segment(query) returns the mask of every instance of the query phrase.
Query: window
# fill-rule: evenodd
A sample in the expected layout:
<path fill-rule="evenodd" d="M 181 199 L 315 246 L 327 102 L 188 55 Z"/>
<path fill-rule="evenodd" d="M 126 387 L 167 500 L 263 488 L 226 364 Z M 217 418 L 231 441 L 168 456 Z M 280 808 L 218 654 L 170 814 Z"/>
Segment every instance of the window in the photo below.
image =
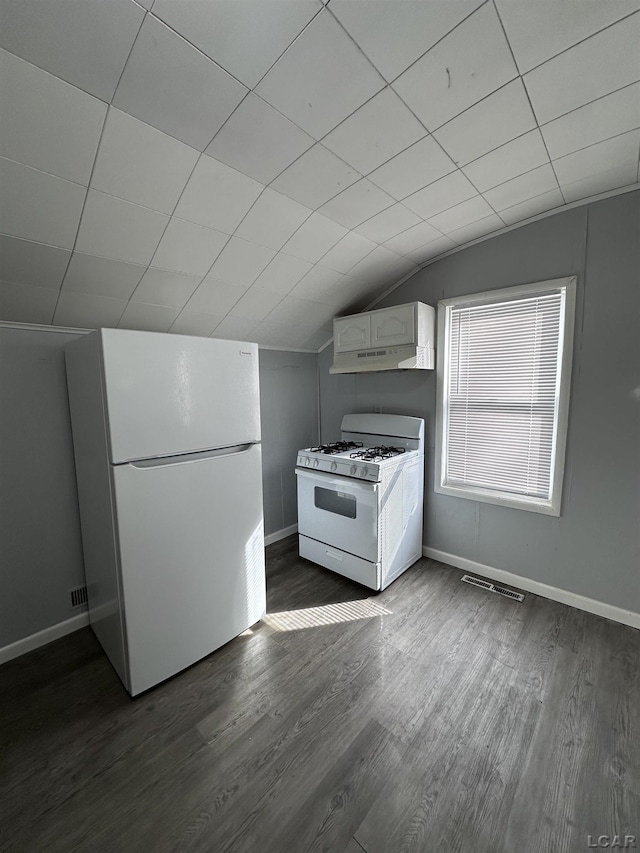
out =
<path fill-rule="evenodd" d="M 441 301 L 438 306 L 438 371 L 436 492 L 559 516 L 560 512 L 571 366 L 576 279 L 572 277 Z"/>

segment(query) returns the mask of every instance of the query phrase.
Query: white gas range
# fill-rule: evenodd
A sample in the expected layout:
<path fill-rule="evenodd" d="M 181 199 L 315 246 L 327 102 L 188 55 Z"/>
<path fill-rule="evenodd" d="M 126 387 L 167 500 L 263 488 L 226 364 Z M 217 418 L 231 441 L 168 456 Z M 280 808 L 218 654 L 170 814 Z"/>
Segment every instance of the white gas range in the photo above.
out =
<path fill-rule="evenodd" d="M 422 533 L 424 458 L 424 420 L 415 417 L 381 414 L 351 414 L 343 417 L 340 442 L 300 450 L 297 455 L 299 548 L 301 556 L 376 590 L 384 589 L 422 555 Z"/>

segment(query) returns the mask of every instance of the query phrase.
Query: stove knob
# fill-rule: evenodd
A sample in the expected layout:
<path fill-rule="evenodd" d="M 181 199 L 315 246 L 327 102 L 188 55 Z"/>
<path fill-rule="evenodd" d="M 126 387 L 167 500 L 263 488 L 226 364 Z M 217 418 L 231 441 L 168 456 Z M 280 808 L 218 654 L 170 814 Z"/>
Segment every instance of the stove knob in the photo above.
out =
<path fill-rule="evenodd" d="M 317 468 L 319 464 L 318 460 L 316 459 L 314 460 L 313 461 L 313 467 Z"/>
<path fill-rule="evenodd" d="M 338 471 L 337 470 L 338 467 L 336 461 L 332 462 L 330 467 L 332 472 Z"/>
<path fill-rule="evenodd" d="M 352 465 L 350 469 L 350 473 L 352 476 L 356 474 L 357 469 L 355 465 Z"/>
<path fill-rule="evenodd" d="M 362 478 L 366 477 L 368 473 L 368 468 L 365 466 L 361 472 L 360 475 Z"/>
<path fill-rule="evenodd" d="M 304 463 L 306 466 L 310 466 L 311 462 L 312 461 L 308 458 L 305 458 Z"/>

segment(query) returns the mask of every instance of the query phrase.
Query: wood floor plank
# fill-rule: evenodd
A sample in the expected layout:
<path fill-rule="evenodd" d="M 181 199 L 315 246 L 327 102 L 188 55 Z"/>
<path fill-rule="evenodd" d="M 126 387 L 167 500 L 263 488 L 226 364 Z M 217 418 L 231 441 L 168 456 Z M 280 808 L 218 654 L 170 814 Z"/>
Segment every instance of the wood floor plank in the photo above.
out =
<path fill-rule="evenodd" d="M 310 793 L 298 812 L 288 820 L 283 830 L 275 835 L 274 842 L 282 850 L 303 850 L 313 853 L 341 850 L 347 844 L 389 777 L 394 775 L 403 757 L 405 746 L 398 743 L 383 726 L 373 720 L 366 723 L 340 758 L 321 781 Z"/>
<path fill-rule="evenodd" d="M 257 853 L 309 853 L 395 853 L 442 850 L 469 853 L 571 853 L 586 850 L 587 836 L 640 833 L 640 632 L 529 594 L 522 605 L 461 582 L 462 571 L 423 558 L 379 595 L 298 557 L 296 536 L 267 548 L 268 618 L 188 670 L 134 700 L 129 699 L 88 628 L 0 667 L 0 852 L 5 853 Z"/>

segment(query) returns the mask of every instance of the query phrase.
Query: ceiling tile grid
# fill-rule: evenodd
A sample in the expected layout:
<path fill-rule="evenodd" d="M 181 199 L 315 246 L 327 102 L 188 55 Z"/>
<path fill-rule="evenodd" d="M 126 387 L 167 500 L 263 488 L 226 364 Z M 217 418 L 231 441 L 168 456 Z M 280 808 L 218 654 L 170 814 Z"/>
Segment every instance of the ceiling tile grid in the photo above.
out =
<path fill-rule="evenodd" d="M 332 316 L 361 308 L 424 263 L 456 247 L 565 204 L 637 183 L 640 158 L 640 0 L 571 4 L 558 0 L 468 0 L 419 2 L 331 0 L 245 0 L 216 4 L 175 0 L 82 0 L 0 0 L 0 319 L 84 327 L 115 326 L 254 340 L 266 346 L 319 347 L 330 333 Z"/>

